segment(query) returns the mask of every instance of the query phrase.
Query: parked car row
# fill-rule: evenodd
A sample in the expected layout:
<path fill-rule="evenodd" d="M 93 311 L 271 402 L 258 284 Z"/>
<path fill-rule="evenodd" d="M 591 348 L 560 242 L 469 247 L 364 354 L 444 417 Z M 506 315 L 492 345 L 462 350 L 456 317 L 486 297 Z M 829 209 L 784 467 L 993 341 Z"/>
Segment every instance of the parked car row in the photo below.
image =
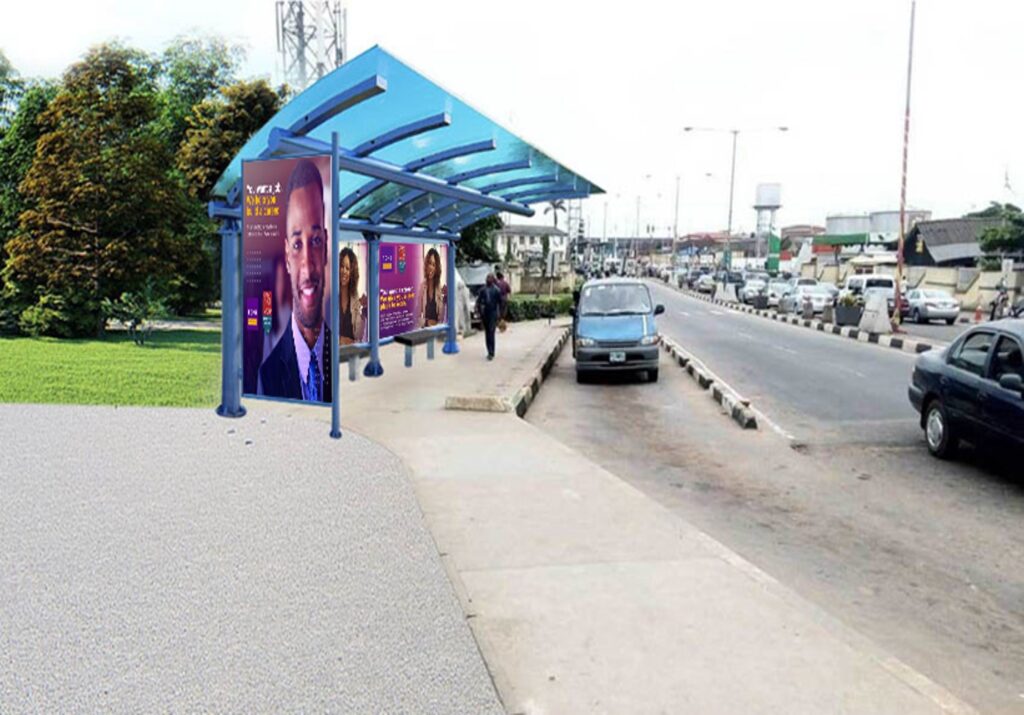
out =
<path fill-rule="evenodd" d="M 841 287 L 809 277 L 778 278 L 761 273 L 740 274 L 736 273 L 706 273 L 687 276 L 682 285 L 703 293 L 713 294 L 718 283 L 735 283 L 737 299 L 744 304 L 754 304 L 759 296 L 765 296 L 765 306 L 775 308 L 784 313 L 802 313 L 808 304 L 814 314 L 821 314 L 827 305 L 836 306 L 842 301 L 862 306 L 874 295 L 881 294 L 886 298 L 890 314 L 896 310 L 896 281 L 892 276 L 869 274 L 850 276 Z M 952 325 L 960 315 L 961 305 L 950 293 L 936 289 L 914 289 L 904 293 L 901 308 L 901 318 L 917 322 L 944 321 Z"/>

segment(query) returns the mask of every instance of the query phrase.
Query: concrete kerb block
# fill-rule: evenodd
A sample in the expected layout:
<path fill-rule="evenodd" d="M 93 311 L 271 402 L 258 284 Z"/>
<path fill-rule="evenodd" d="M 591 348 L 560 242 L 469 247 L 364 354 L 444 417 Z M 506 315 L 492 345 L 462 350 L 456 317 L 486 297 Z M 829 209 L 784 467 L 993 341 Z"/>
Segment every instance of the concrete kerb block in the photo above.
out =
<path fill-rule="evenodd" d="M 486 412 L 514 412 L 520 417 L 524 416 L 561 351 L 571 334 L 571 328 L 566 328 L 538 367 L 533 370 L 527 382 L 518 389 L 510 400 L 504 397 L 492 395 L 447 396 L 445 401 L 444 409 Z"/>
<path fill-rule="evenodd" d="M 740 396 L 727 385 L 720 380 L 698 360 L 673 342 L 666 339 L 669 350 L 680 360 L 680 364 L 702 389 L 708 390 L 709 394 L 742 429 L 757 429 L 758 425 L 755 413 L 750 407 L 750 401 Z"/>
<path fill-rule="evenodd" d="M 512 410 L 513 406 L 509 404 L 507 400 L 498 396 L 488 395 L 471 395 L 467 396 L 448 396 L 445 400 L 445 409 L 483 412 L 508 412 Z M 516 401 L 520 398 L 517 392 Z"/>

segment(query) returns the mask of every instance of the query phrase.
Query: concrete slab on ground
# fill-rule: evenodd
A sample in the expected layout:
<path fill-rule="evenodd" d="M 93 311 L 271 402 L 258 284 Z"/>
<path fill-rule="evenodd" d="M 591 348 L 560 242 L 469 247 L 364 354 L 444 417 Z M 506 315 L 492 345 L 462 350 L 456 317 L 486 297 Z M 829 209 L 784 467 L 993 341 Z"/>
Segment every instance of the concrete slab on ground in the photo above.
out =
<path fill-rule="evenodd" d="M 209 410 L 0 405 L 0 695 L 2 712 L 312 712 L 498 713 L 503 711 L 417 504 L 402 463 L 385 449 L 353 433 L 340 442 L 329 439 L 323 423 L 277 412 L 255 402 L 244 420 L 224 420 Z"/>

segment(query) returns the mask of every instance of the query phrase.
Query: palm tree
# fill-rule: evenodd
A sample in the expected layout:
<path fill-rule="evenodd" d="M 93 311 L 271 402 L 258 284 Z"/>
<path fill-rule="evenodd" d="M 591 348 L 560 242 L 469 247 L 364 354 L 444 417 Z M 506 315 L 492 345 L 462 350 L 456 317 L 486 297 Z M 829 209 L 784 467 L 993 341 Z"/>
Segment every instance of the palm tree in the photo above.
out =
<path fill-rule="evenodd" d="M 544 211 L 545 215 L 549 212 L 553 214 L 553 224 L 555 229 L 557 229 L 557 216 L 559 211 L 565 212 L 566 208 L 565 201 L 561 199 L 555 199 L 557 200 L 550 201 Z"/>

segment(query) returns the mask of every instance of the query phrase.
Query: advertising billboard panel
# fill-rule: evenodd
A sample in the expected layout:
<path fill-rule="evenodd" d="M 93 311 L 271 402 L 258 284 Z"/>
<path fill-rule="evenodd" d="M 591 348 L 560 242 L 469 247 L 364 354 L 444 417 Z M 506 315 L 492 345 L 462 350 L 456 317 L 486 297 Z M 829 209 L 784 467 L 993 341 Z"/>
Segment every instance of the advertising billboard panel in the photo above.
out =
<path fill-rule="evenodd" d="M 331 400 L 329 310 L 331 212 L 324 209 L 330 205 L 331 179 L 329 155 L 303 158 L 244 162 L 242 176 L 243 216 L 243 394 L 328 404 Z"/>
<path fill-rule="evenodd" d="M 400 243 L 382 242 L 380 248 L 380 337 L 385 338 L 420 329 L 447 323 L 447 300 L 446 271 L 448 246 L 444 243 Z"/>

